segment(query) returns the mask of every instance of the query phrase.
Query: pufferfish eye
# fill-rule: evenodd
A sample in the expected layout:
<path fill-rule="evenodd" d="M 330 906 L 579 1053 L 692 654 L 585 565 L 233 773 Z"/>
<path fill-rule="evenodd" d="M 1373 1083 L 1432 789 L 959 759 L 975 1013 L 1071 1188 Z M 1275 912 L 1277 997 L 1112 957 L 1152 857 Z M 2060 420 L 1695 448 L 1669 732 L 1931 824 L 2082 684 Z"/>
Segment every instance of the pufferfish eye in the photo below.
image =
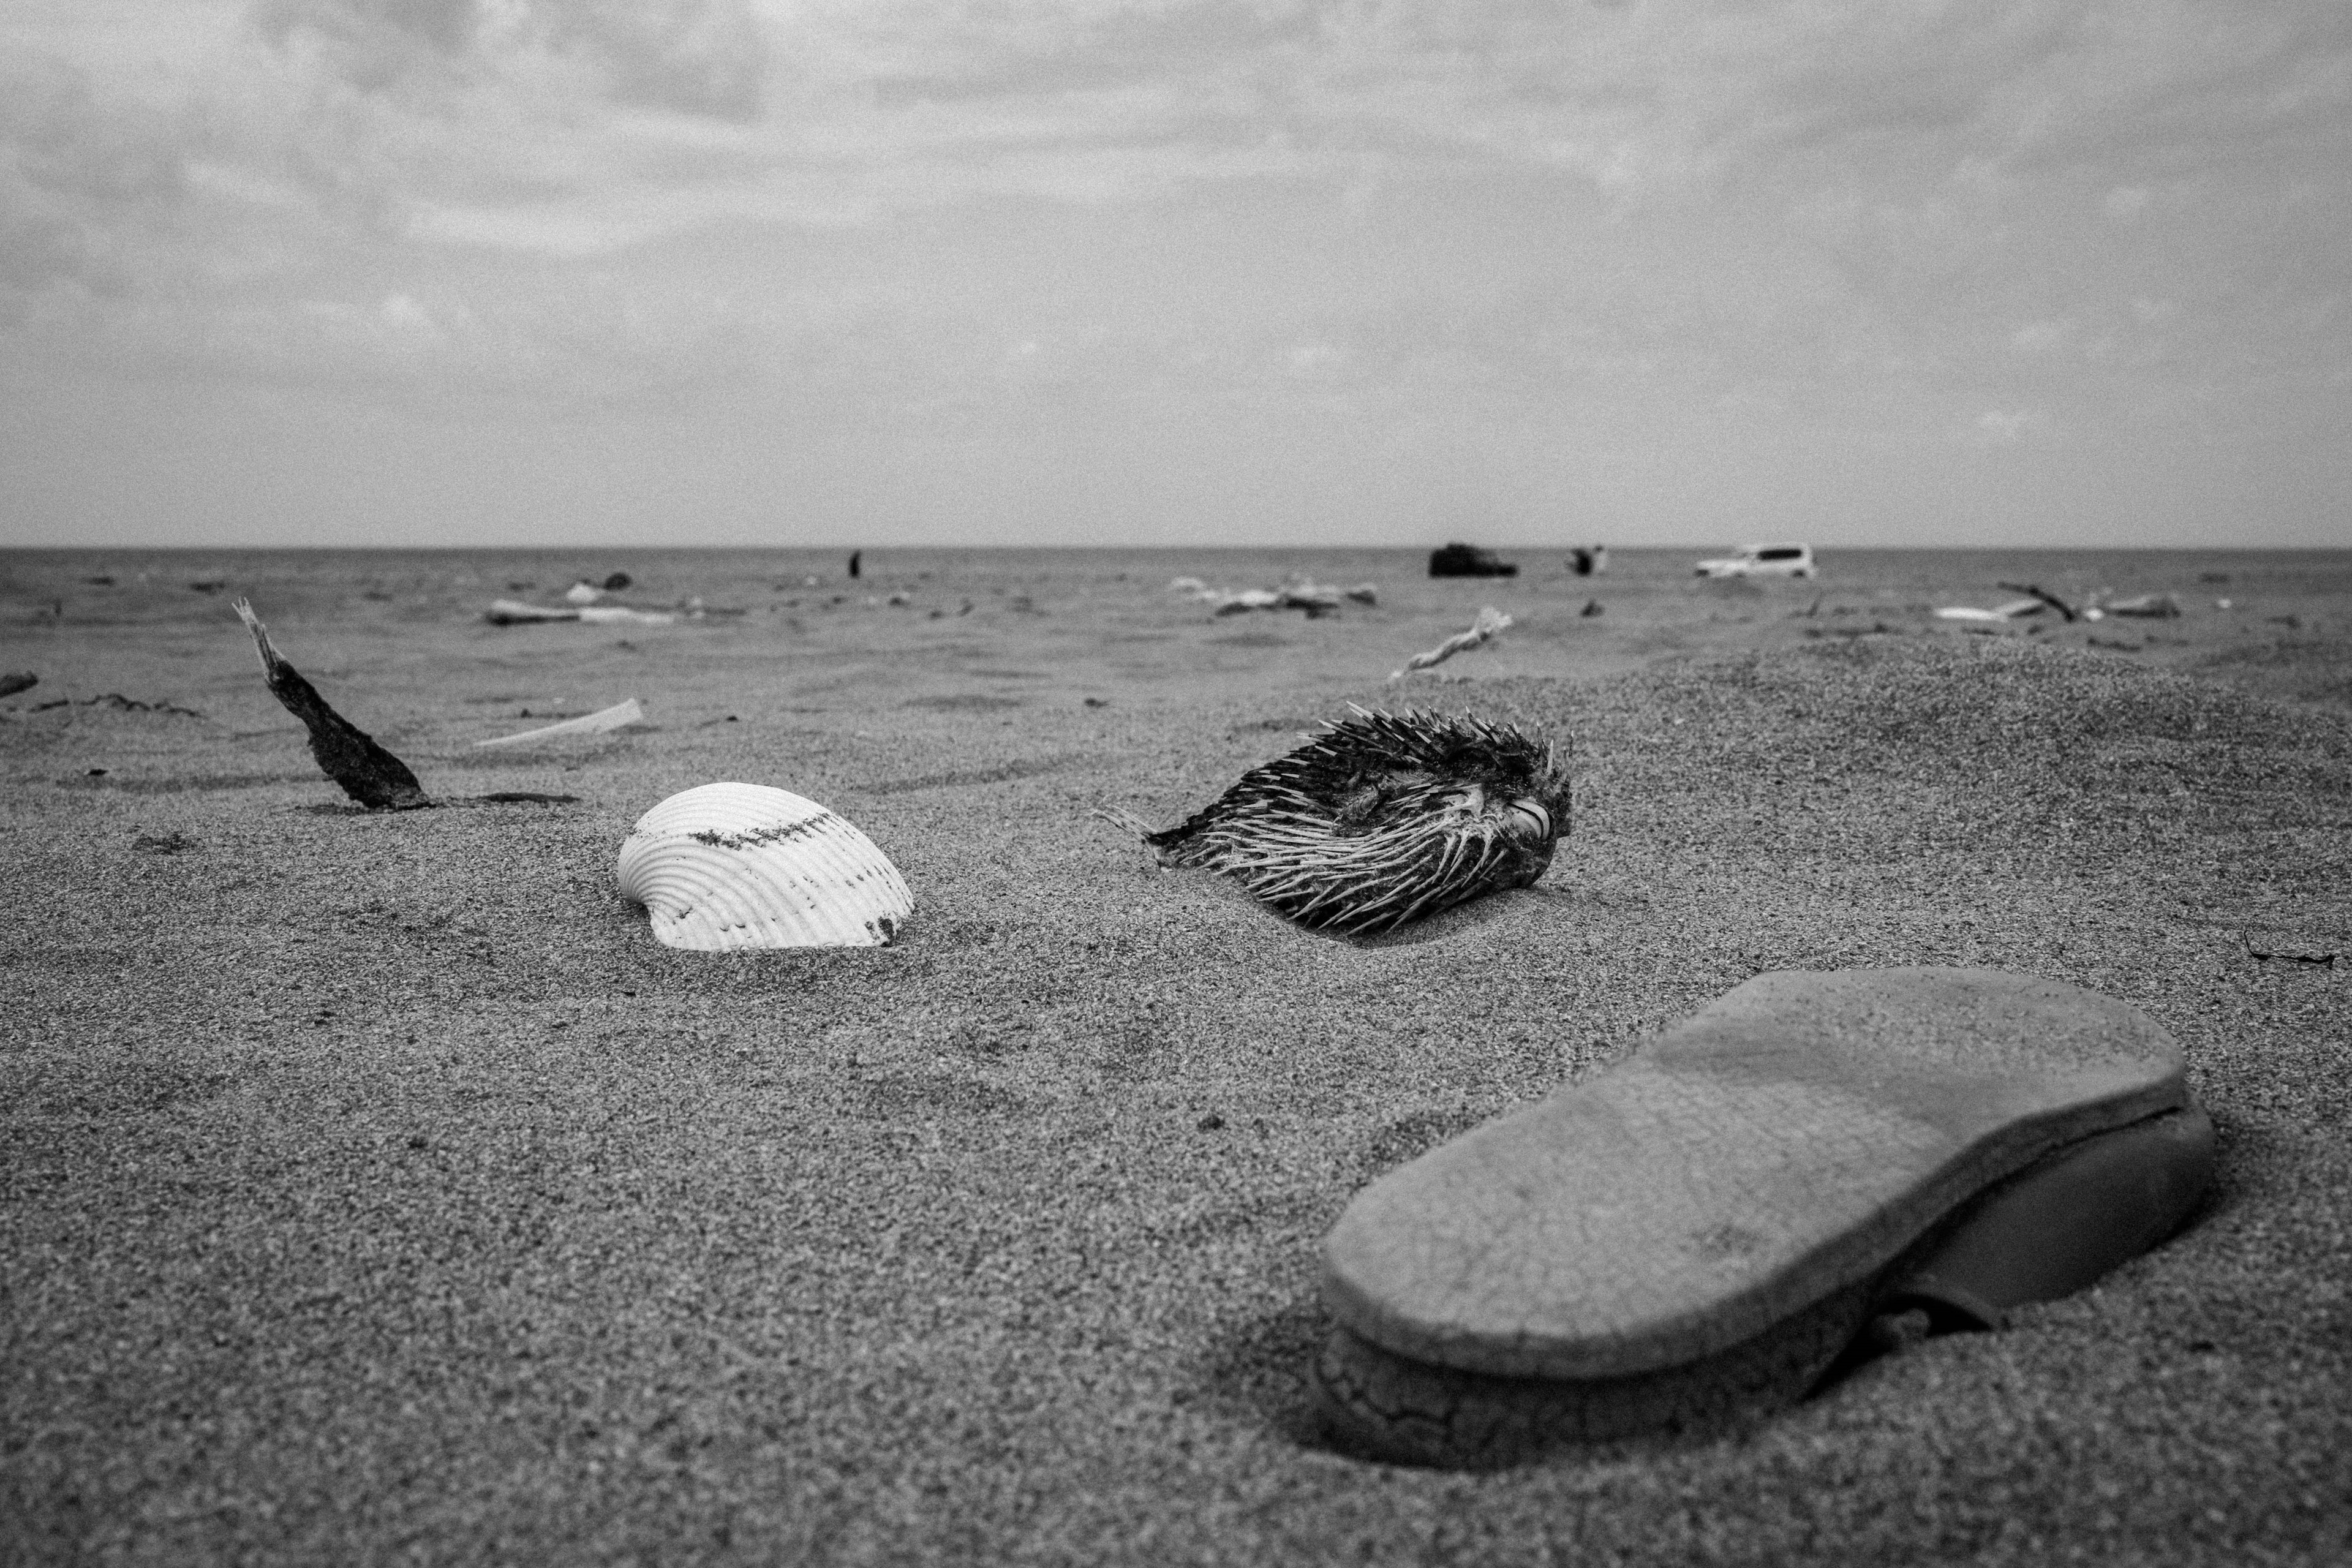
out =
<path fill-rule="evenodd" d="M 1510 802 L 1509 810 L 1525 820 L 1527 826 L 1519 827 L 1518 831 L 1540 839 L 1549 838 L 1552 831 L 1550 813 L 1540 803 L 1531 798 L 1524 797 Z"/>

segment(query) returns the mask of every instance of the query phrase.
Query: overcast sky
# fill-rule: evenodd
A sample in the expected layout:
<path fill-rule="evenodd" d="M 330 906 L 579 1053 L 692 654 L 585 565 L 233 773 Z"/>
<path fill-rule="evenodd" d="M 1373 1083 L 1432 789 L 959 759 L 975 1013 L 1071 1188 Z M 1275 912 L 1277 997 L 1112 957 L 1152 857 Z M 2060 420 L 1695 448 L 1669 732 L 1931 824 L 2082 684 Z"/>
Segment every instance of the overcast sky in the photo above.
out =
<path fill-rule="evenodd" d="M 1528 0 L 0 0 L 0 543 L 419 544 L 1721 543 L 1783 534 L 1830 545 L 2352 543 L 2352 4 L 2343 0 L 1634 0 L 1597 5 Z"/>

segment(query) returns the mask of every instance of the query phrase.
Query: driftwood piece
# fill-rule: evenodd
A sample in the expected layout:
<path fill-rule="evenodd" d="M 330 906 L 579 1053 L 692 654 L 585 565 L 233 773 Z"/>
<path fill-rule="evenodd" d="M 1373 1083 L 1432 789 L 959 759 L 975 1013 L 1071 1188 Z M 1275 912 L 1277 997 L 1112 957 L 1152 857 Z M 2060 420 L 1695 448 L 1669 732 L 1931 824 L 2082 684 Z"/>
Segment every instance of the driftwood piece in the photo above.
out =
<path fill-rule="evenodd" d="M 2003 582 L 1997 585 L 2008 591 L 2028 595 L 2058 610 L 2065 621 L 2072 623 L 2078 619 L 2078 611 L 2064 599 L 2037 584 Z"/>
<path fill-rule="evenodd" d="M 269 689 L 308 728 L 311 752 L 324 773 L 354 799 L 372 809 L 407 810 L 433 805 L 409 767 L 336 712 L 304 678 L 275 650 L 265 626 L 242 597 L 233 606 L 254 638 L 264 667 Z"/>
<path fill-rule="evenodd" d="M 1412 657 L 1404 667 L 1391 673 L 1390 680 L 1401 679 L 1407 673 L 1433 666 L 1461 652 L 1483 644 L 1513 624 L 1513 617 L 1491 606 L 1481 608 L 1475 622 L 1470 628 L 1449 638 L 1434 648 Z"/>

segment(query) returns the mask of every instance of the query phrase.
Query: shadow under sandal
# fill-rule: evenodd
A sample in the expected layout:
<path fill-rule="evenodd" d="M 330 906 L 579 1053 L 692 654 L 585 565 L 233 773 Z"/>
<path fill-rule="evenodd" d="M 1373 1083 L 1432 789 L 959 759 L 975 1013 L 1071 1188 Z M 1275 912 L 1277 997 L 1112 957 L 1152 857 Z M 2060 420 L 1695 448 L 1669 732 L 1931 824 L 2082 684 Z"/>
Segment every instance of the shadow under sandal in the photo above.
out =
<path fill-rule="evenodd" d="M 1898 969 L 1767 974 L 1737 987 L 1614 1068 L 1437 1148 L 1359 1193 L 1324 1243 L 1324 1298 L 1338 1324 L 1312 1370 L 1322 1420 L 1343 1447 L 1392 1461 L 1473 1468 L 1514 1462 L 1561 1445 L 1706 1427 L 1800 1399 L 1879 1313 L 1922 1310 L 1939 1326 L 1998 1326 L 2009 1307 L 2070 1293 L 2173 1232 L 2196 1205 L 2211 1174 L 2211 1126 L 2189 1100 L 2179 1047 L 2136 1008 L 2069 984 L 1986 970 Z"/>

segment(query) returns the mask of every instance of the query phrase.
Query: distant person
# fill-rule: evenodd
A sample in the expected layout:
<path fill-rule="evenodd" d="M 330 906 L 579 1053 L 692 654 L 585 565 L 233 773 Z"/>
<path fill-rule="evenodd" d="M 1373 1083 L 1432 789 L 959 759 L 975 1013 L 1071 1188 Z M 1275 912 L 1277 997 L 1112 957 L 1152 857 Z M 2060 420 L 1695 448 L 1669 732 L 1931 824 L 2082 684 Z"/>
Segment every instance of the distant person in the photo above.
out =
<path fill-rule="evenodd" d="M 850 578 L 855 579 L 860 577 L 862 551 L 853 551 L 848 562 L 847 574 Z"/>
<path fill-rule="evenodd" d="M 1605 574 L 1607 566 L 1607 547 L 1602 544 L 1590 547 L 1577 547 L 1572 550 L 1571 564 L 1575 574 L 1587 576 Z"/>

